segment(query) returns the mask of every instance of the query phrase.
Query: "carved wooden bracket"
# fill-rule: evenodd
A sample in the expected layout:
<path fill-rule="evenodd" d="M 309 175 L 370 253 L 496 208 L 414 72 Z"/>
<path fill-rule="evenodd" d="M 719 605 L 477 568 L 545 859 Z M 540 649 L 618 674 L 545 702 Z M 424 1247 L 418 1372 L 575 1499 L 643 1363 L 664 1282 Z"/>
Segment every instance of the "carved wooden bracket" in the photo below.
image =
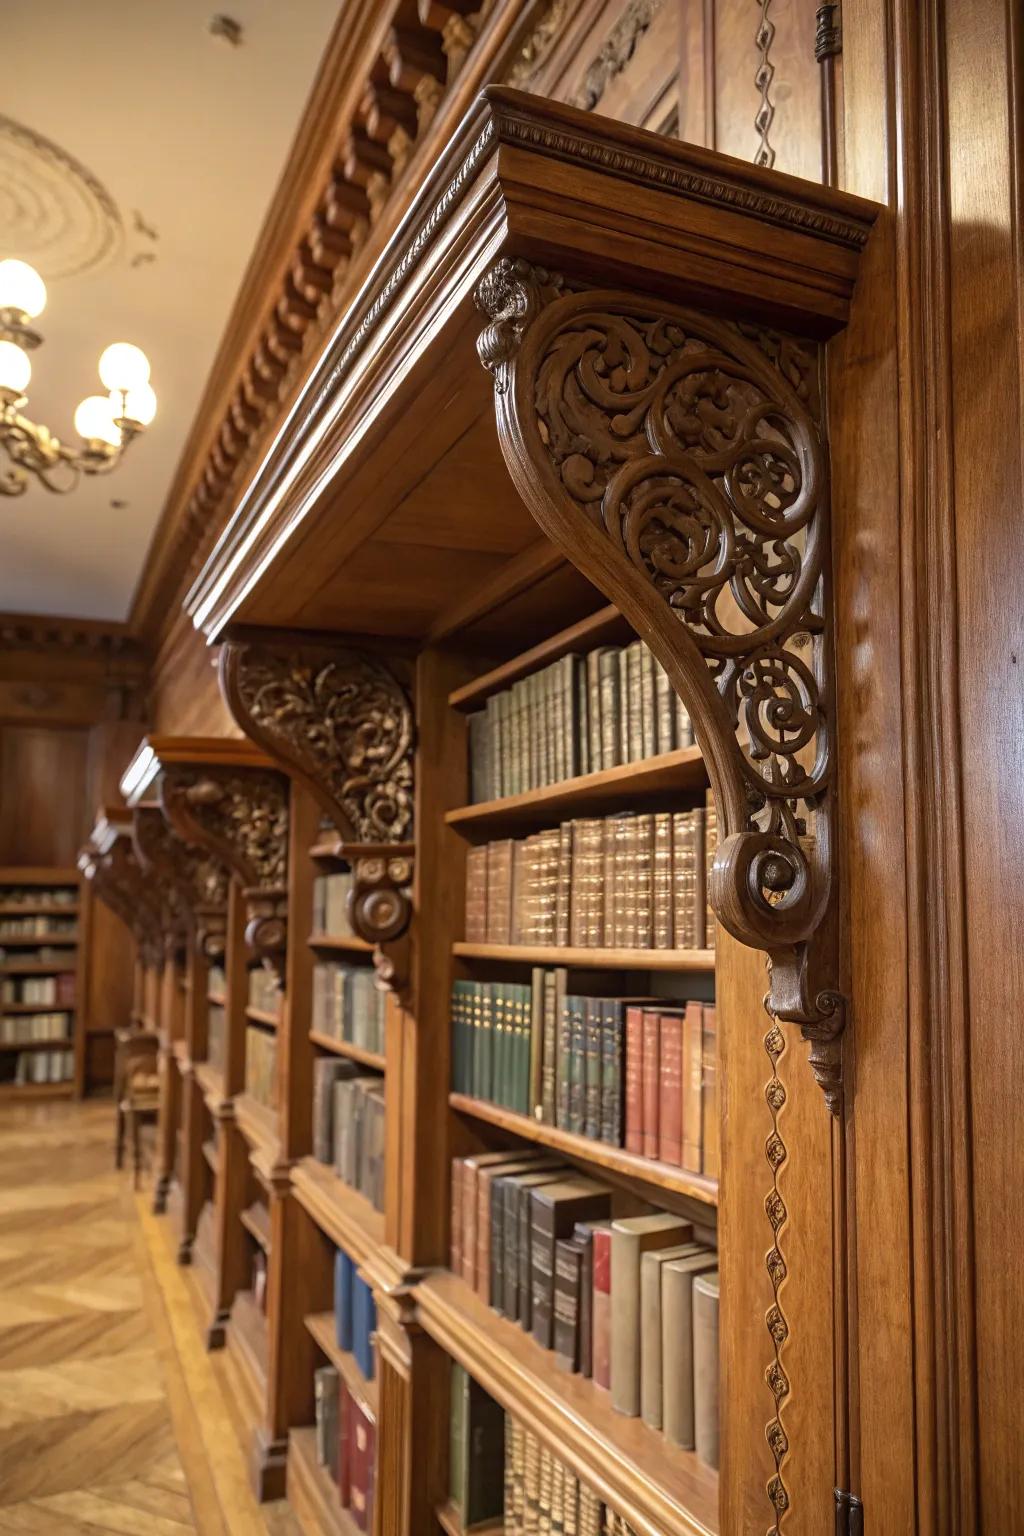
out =
<path fill-rule="evenodd" d="M 169 823 L 160 809 L 139 805 L 134 812 L 133 842 L 143 865 L 161 880 L 163 890 L 178 914 L 178 920 L 187 923 L 191 940 L 206 959 L 216 961 L 223 958 L 226 938 L 226 914 L 229 874 L 221 858 L 184 839 Z"/>
<path fill-rule="evenodd" d="M 282 980 L 287 940 L 287 861 L 289 818 L 288 782 L 284 775 L 268 769 L 168 763 L 160 778 L 161 807 L 169 823 L 184 839 L 205 849 L 239 878 L 247 908 L 246 942 L 254 958 L 274 970 Z"/>
<path fill-rule="evenodd" d="M 409 979 L 409 927 L 411 908 L 415 721 L 412 703 L 397 664 L 351 646 L 305 642 L 274 644 L 240 637 L 225 642 L 220 655 L 220 686 L 233 715 L 248 737 L 306 785 L 335 824 L 342 840 L 339 851 L 351 862 L 354 878 L 349 911 L 355 933 L 374 945 L 374 963 L 381 984 L 403 995 Z"/>
<path fill-rule="evenodd" d="M 130 839 L 120 835 L 105 848 L 100 848 L 91 842 L 87 843 L 79 857 L 79 867 L 91 882 L 96 894 L 124 923 L 133 935 L 140 960 L 147 968 L 158 969 L 164 963 L 161 912 L 153 900 L 152 887 L 140 866 Z"/>
<path fill-rule="evenodd" d="M 613 600 L 662 663 L 690 713 L 716 798 L 721 836 L 709 884 L 712 904 L 723 925 L 742 942 L 768 952 L 771 976 L 768 1006 L 777 1017 L 796 1022 L 811 1045 L 811 1065 L 833 1113 L 841 1105 L 844 1002 L 839 993 L 836 921 L 833 652 L 830 619 L 828 469 L 819 397 L 819 344 L 623 292 L 569 290 L 561 278 L 517 260 L 501 259 L 480 282 L 476 300 L 490 321 L 478 340 L 481 359 L 493 375 L 500 443 L 517 488 L 545 532 L 582 572 Z"/>

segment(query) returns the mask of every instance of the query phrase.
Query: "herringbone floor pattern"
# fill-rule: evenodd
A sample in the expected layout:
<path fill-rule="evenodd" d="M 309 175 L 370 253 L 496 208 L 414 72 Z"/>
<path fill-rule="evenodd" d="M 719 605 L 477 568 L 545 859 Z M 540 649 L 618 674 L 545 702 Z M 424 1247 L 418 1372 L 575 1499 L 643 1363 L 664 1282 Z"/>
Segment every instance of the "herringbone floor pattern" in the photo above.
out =
<path fill-rule="evenodd" d="M 0 1113 L 0 1499 L 0 1536 L 97 1536 L 103 1532 L 129 1536 L 257 1536 L 292 1524 L 284 1512 L 261 1512 L 245 1492 L 240 1460 L 232 1475 L 235 1508 L 225 1509 L 222 1495 L 210 1496 L 218 1482 L 217 1437 L 224 1443 L 221 1404 L 208 1427 L 210 1392 L 197 1410 L 196 1392 L 176 1356 L 127 1176 L 112 1170 L 112 1109 L 108 1103 L 5 1105 Z M 242 1456 L 234 1443 L 223 1457 Z M 178 1442 L 185 1430 L 189 1452 Z M 204 1356 L 193 1369 L 208 1368 Z"/>

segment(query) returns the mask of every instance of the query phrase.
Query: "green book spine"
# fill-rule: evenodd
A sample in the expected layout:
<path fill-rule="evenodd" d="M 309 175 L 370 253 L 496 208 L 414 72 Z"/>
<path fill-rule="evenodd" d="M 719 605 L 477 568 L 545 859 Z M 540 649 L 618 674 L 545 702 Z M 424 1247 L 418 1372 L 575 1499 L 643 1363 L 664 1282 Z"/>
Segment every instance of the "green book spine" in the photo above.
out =
<path fill-rule="evenodd" d="M 586 1015 L 587 999 L 574 995 L 569 1000 L 569 1093 L 567 1129 L 574 1134 L 583 1134 L 585 1123 L 586 1060 Z"/>
<path fill-rule="evenodd" d="M 468 1031 L 470 1050 L 467 1072 L 471 1095 L 478 1098 L 482 1097 L 481 1089 L 483 1054 L 483 992 L 481 983 L 470 982 L 471 994 L 468 1009 Z"/>
<path fill-rule="evenodd" d="M 525 1116 L 532 1114 L 531 1086 L 532 1068 L 531 1054 L 532 1048 L 532 1014 L 531 987 L 527 984 L 518 984 L 516 988 L 518 1001 L 517 1010 L 516 1056 L 517 1064 L 516 1085 L 514 1106 L 517 1112 Z"/>
<path fill-rule="evenodd" d="M 482 983 L 481 988 L 481 1062 L 479 1096 L 487 1101 L 494 1101 L 494 1057 L 495 983 Z"/>
<path fill-rule="evenodd" d="M 612 1146 L 623 1146 L 622 1131 L 624 1024 L 622 1004 L 609 998 L 603 1004 L 602 1038 L 601 1139 Z"/>
<path fill-rule="evenodd" d="M 462 1509 L 465 1495 L 465 1464 L 464 1459 L 465 1437 L 465 1406 L 466 1370 L 456 1362 L 452 1362 L 450 1377 L 450 1445 L 449 1490 L 451 1499 Z"/>
<path fill-rule="evenodd" d="M 557 1018 L 557 1032 L 556 1124 L 559 1129 L 568 1130 L 570 1121 L 571 1094 L 572 1044 L 572 1005 L 575 1000 L 563 994 Z"/>
<path fill-rule="evenodd" d="M 587 999 L 585 1010 L 585 1078 L 583 1134 L 593 1139 L 600 1139 L 602 1098 L 602 1056 L 604 1025 L 604 1002 L 599 999 Z"/>
<path fill-rule="evenodd" d="M 529 1027 L 529 1067 L 528 1112 L 535 1120 L 543 1120 L 543 1050 L 545 989 L 543 968 L 536 967 L 531 971 Z"/>

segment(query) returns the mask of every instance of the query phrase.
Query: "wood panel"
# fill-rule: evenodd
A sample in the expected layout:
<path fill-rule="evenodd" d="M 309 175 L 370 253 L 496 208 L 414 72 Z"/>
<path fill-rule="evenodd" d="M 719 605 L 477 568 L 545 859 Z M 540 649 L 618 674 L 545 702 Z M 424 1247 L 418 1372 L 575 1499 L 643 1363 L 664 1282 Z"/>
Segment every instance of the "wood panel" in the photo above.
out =
<path fill-rule="evenodd" d="M 161 734 L 180 736 L 240 736 L 241 732 L 231 716 L 218 688 L 216 675 L 217 651 L 208 647 L 180 610 L 155 659 L 151 681 L 150 710 L 153 730 Z"/>
<path fill-rule="evenodd" d="M 85 728 L 62 730 L 31 726 L 7 726 L 0 728 L 0 864 L 53 865 L 73 866 L 89 825 L 86 797 L 89 740 Z"/>

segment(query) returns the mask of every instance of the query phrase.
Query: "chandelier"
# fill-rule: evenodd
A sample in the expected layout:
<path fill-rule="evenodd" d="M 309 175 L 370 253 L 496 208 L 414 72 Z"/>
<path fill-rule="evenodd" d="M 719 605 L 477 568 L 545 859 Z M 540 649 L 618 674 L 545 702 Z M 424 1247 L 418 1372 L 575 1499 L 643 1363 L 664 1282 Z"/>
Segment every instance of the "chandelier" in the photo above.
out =
<path fill-rule="evenodd" d="M 51 493 L 72 491 L 82 475 L 105 474 L 117 466 L 131 441 L 151 423 L 156 411 L 156 396 L 150 384 L 150 365 L 144 353 L 132 344 L 120 342 L 107 347 L 99 359 L 99 378 L 109 394 L 88 396 L 76 408 L 73 425 L 82 442 L 74 447 L 61 442 L 48 428 L 21 415 L 32 370 L 29 352 L 40 345 L 43 338 L 30 325 L 46 306 L 46 288 L 40 275 L 26 262 L 10 259 L 0 261 L 0 442 L 12 464 L 7 468 L 0 466 L 0 494 L 12 496 L 24 493 L 34 476 Z"/>

